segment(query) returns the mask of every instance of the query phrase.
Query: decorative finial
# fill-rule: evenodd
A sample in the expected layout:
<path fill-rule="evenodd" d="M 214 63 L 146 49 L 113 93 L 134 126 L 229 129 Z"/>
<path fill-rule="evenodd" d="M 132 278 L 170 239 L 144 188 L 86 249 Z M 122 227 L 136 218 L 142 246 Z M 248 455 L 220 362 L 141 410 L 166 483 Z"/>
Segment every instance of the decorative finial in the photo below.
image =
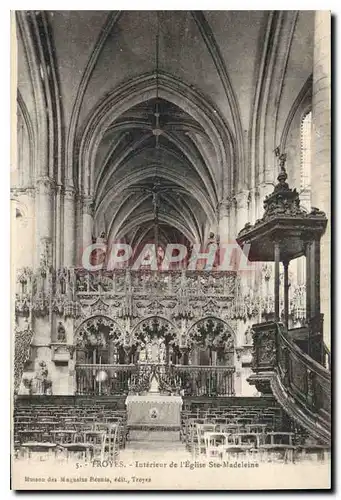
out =
<path fill-rule="evenodd" d="M 287 154 L 286 153 L 282 153 L 281 155 L 280 153 L 279 160 L 281 169 L 285 169 L 285 165 L 287 157 Z"/>
<path fill-rule="evenodd" d="M 275 155 L 278 159 L 280 168 L 280 170 L 279 174 L 277 178 L 280 186 L 288 188 L 288 186 L 286 182 L 287 178 L 287 174 L 286 172 L 285 165 L 287 157 L 287 153 L 282 153 L 280 152 L 280 148 L 281 147 L 277 146 L 274 151 Z"/>

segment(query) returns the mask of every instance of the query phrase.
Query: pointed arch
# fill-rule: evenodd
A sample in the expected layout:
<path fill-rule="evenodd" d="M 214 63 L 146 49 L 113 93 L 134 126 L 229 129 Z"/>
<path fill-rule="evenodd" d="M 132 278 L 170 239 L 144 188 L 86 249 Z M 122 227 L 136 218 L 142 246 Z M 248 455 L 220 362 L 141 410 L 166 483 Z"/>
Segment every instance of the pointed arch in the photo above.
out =
<path fill-rule="evenodd" d="M 90 345 L 106 345 L 109 339 L 113 341 L 117 344 L 122 343 L 123 345 L 123 337 L 124 333 L 118 323 L 108 316 L 102 315 L 94 315 L 83 320 L 77 328 L 75 332 L 75 337 L 74 342 L 78 347 Z"/>
<path fill-rule="evenodd" d="M 230 351 L 234 350 L 236 343 L 236 337 L 234 332 L 230 325 L 224 320 L 218 317 L 210 315 L 199 319 L 191 325 L 187 332 L 187 341 L 189 346 L 193 346 L 196 345 L 204 347 L 208 347 Z"/>
<path fill-rule="evenodd" d="M 129 109 L 141 103 L 156 97 L 155 74 L 154 72 L 133 79 L 118 88 L 107 96 L 90 114 L 85 127 L 80 133 L 78 139 L 77 153 L 79 170 L 78 181 L 79 188 L 87 195 L 93 195 L 94 180 L 93 175 L 95 167 L 95 160 L 97 149 L 105 132 L 117 118 Z M 219 182 L 222 178 L 223 168 L 229 168 L 229 173 L 235 162 L 235 148 L 234 139 L 227 125 L 219 113 L 207 99 L 185 83 L 169 74 L 160 72 L 158 76 L 159 80 L 159 98 L 171 102 L 189 114 L 205 131 L 213 146 L 216 158 L 217 172 L 210 172 Z M 225 186 L 225 191 L 231 189 L 231 184 L 229 180 L 229 186 Z"/>

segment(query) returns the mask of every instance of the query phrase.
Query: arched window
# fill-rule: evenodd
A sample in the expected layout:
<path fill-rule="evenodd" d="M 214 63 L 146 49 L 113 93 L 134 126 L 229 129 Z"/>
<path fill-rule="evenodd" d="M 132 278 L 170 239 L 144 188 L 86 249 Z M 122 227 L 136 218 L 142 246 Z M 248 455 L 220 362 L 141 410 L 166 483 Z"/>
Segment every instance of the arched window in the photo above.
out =
<path fill-rule="evenodd" d="M 300 188 L 301 192 L 304 191 L 310 191 L 311 183 L 311 125 L 312 115 L 311 111 L 310 111 L 303 116 L 301 123 L 300 139 L 301 151 L 301 172 L 300 179 L 301 177 Z"/>
<path fill-rule="evenodd" d="M 309 110 L 303 117 L 301 121 L 300 136 L 300 184 L 300 196 L 301 206 L 309 212 L 311 208 L 311 164 L 312 156 L 311 143 L 312 135 L 311 131 L 312 125 L 312 114 Z M 296 269 L 295 271 L 296 277 L 291 289 L 293 305 L 293 309 L 297 307 L 296 301 L 295 290 L 303 288 L 305 286 L 306 278 L 306 261 L 305 257 L 299 257 L 295 263 Z M 297 326 L 296 321 L 299 321 L 299 314 L 296 314 L 293 326 Z M 305 298 L 303 295 L 302 300 L 304 302 Z"/>

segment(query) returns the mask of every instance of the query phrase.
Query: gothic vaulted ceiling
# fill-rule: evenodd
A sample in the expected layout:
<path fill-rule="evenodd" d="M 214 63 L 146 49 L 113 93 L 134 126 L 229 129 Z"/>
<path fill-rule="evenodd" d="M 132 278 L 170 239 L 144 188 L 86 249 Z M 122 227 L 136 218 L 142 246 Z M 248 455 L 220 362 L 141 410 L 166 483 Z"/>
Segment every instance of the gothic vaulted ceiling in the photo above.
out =
<path fill-rule="evenodd" d="M 34 131 L 39 129 L 37 89 L 32 76 L 35 52 L 39 76 L 56 101 L 54 108 L 60 127 L 57 150 L 61 158 L 53 174 L 61 183 L 75 187 L 81 195 L 94 197 L 96 229 L 105 230 L 111 238 L 122 239 L 139 244 L 153 235 L 153 186 L 160 185 L 160 241 L 204 241 L 210 229 L 216 227 L 219 202 L 253 182 L 249 165 L 267 161 L 265 146 L 256 153 L 263 157 L 252 158 L 254 137 L 262 129 L 264 137 L 268 126 L 274 142 L 278 141 L 290 108 L 312 72 L 313 12 L 229 11 L 111 11 L 47 11 L 41 13 L 39 19 L 30 20 L 30 13 L 18 13 L 18 87 L 20 100 Z"/>

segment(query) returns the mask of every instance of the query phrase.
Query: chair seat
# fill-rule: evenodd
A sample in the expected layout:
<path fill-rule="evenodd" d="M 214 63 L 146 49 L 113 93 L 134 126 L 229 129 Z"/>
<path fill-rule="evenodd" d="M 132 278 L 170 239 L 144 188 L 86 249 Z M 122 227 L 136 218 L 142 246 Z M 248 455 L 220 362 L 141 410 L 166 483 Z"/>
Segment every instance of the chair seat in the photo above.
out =
<path fill-rule="evenodd" d="M 59 446 L 66 449 L 70 451 L 85 451 L 93 448 L 93 445 L 88 443 L 63 443 L 59 445 Z"/>
<path fill-rule="evenodd" d="M 28 449 L 39 451 L 43 451 L 48 449 L 52 449 L 56 447 L 57 446 L 55 443 L 43 442 L 27 442 L 21 444 L 21 447 L 30 448 Z"/>
<path fill-rule="evenodd" d="M 329 452 L 330 450 L 331 449 L 324 445 L 320 445 L 316 444 L 318 445 L 298 445 L 296 446 L 296 450 L 299 452 L 304 452 L 308 454 L 311 453 L 317 453 L 322 454 L 325 452 Z"/>
<path fill-rule="evenodd" d="M 293 445 L 281 444 L 264 444 L 259 446 L 260 449 L 273 450 L 275 450 L 296 449 L 297 447 Z"/>
<path fill-rule="evenodd" d="M 232 453 L 239 452 L 243 452 L 248 451 L 253 448 L 255 447 L 253 446 L 241 446 L 235 445 L 237 446 L 230 446 L 228 447 L 224 446 L 223 448 L 226 454 L 227 453 L 232 452 Z"/>

